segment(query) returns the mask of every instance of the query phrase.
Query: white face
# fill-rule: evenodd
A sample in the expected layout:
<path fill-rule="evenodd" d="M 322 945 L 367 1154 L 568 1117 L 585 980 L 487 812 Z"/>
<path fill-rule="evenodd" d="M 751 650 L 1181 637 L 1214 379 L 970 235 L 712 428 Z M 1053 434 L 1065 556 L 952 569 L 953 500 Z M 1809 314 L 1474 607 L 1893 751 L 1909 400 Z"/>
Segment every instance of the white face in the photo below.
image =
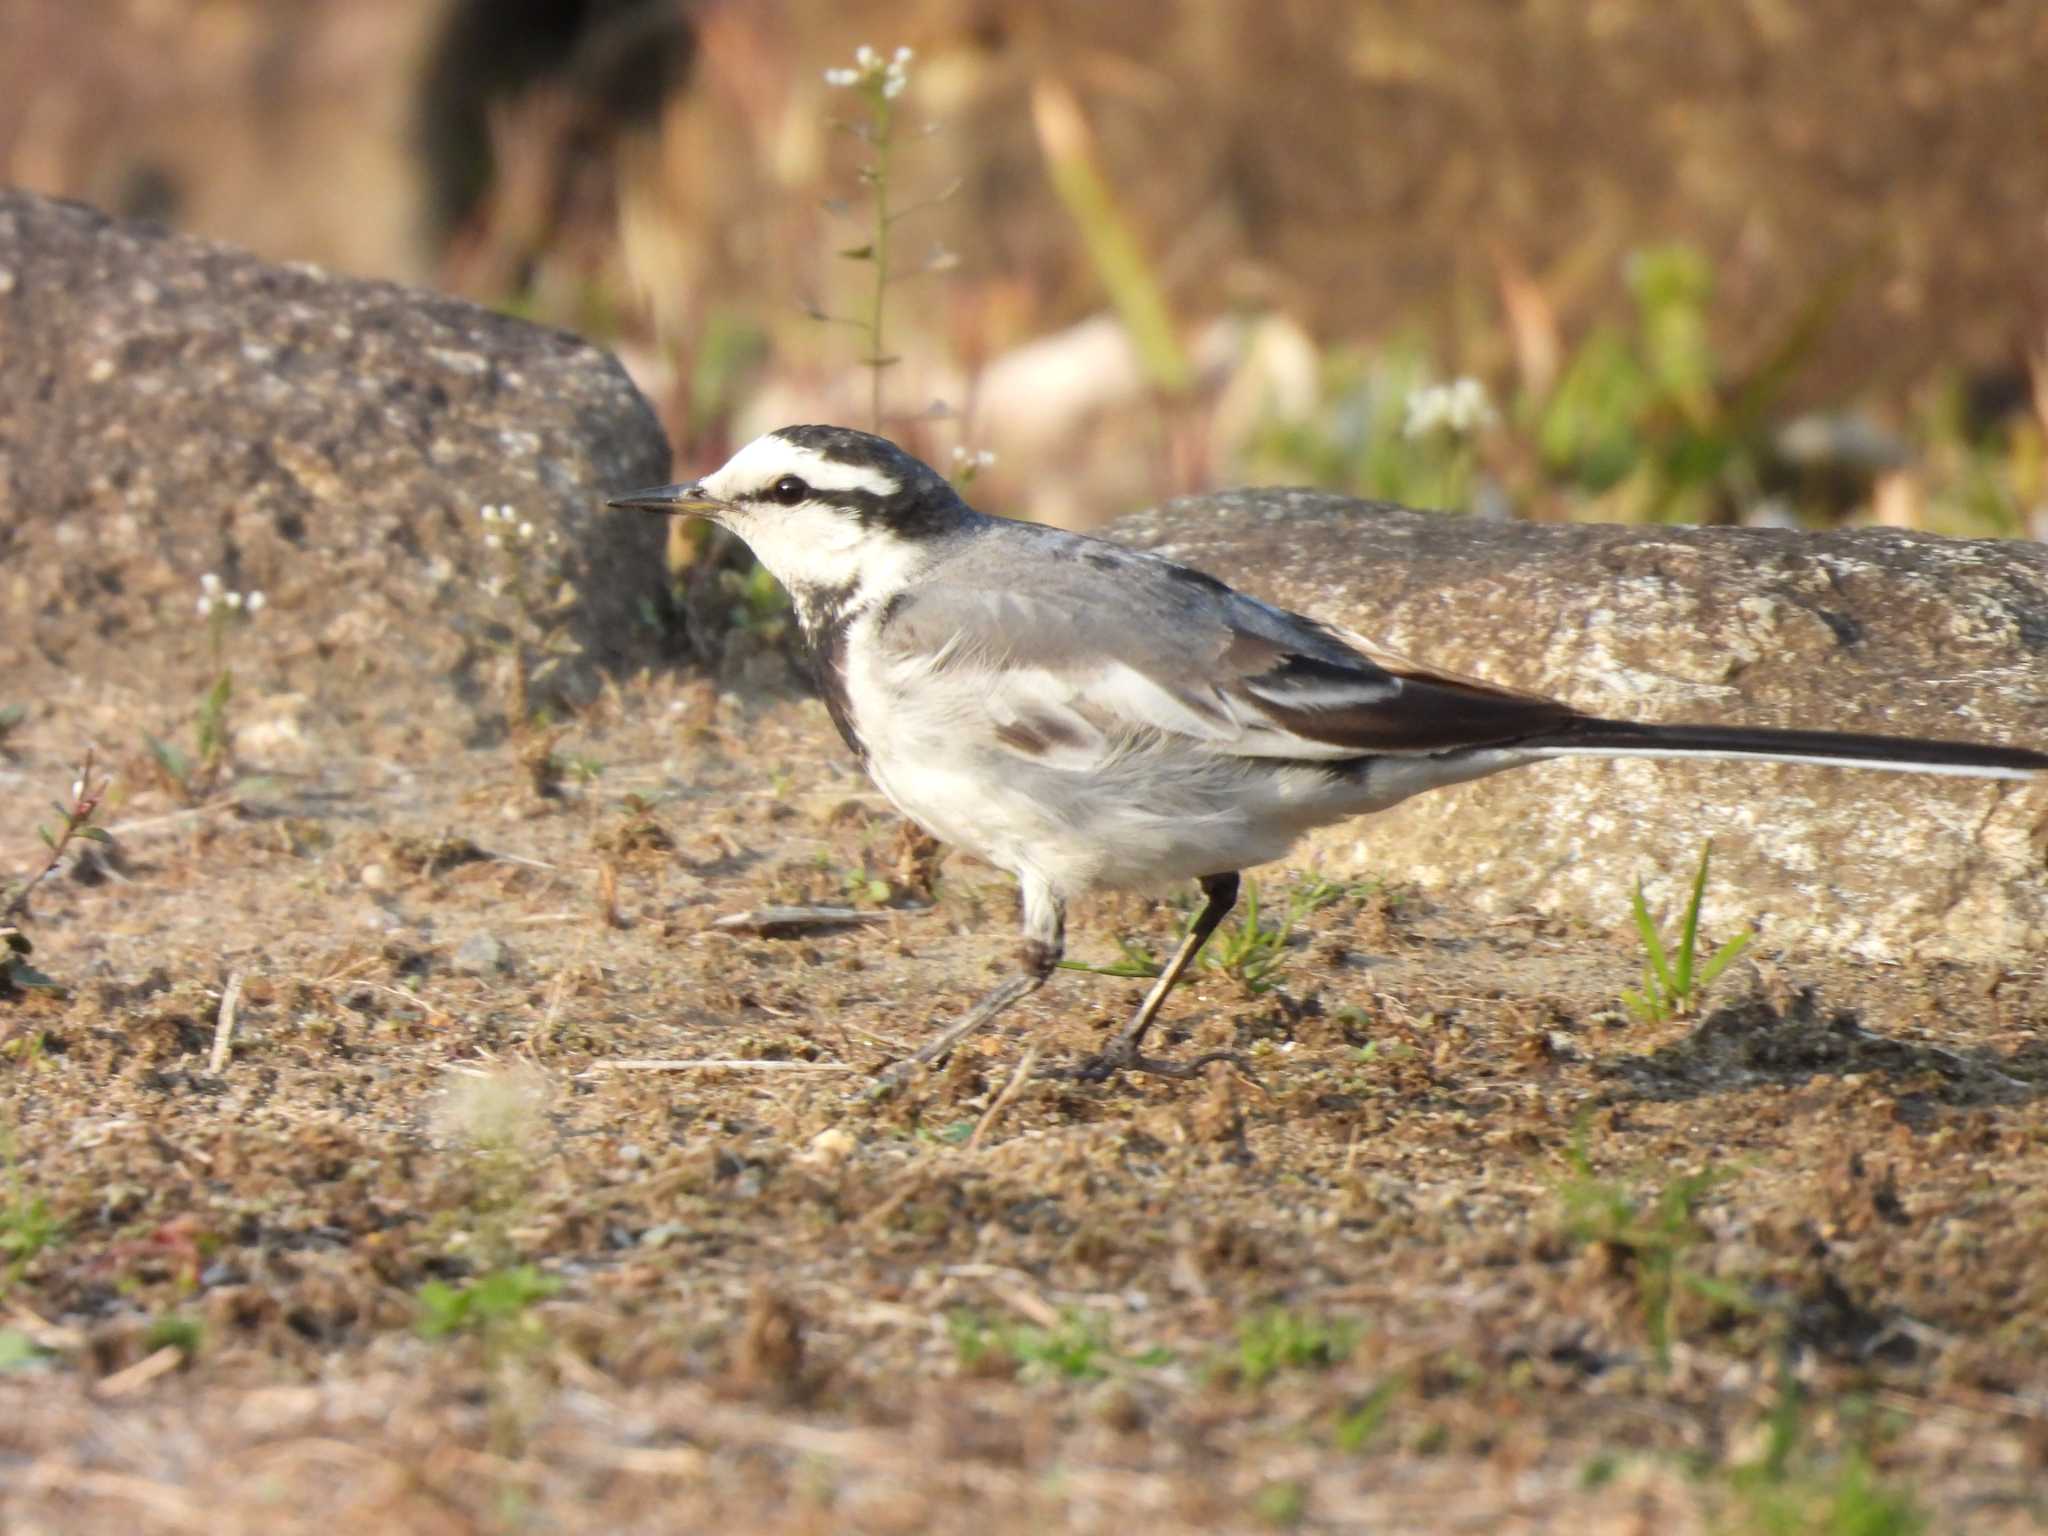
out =
<path fill-rule="evenodd" d="M 885 499 L 902 489 L 894 477 L 878 467 L 842 463 L 770 433 L 752 441 L 700 484 L 726 504 L 715 516 L 742 538 L 774 576 L 802 603 L 807 592 L 853 586 L 871 593 L 890 590 L 901 583 L 915 562 L 916 547 L 885 527 L 863 522 L 853 512 L 813 497 L 810 492 L 862 492 Z"/>

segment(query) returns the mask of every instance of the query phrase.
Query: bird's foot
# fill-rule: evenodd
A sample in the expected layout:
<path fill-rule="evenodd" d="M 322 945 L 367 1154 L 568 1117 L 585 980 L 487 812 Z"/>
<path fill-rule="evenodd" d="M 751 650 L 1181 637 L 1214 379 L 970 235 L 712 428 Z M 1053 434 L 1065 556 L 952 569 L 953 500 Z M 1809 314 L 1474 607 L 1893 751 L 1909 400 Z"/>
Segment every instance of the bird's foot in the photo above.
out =
<path fill-rule="evenodd" d="M 1211 1064 L 1220 1061 L 1228 1062 L 1247 1077 L 1257 1080 L 1247 1059 L 1233 1051 L 1210 1051 L 1185 1062 L 1142 1055 L 1134 1046 L 1114 1046 L 1069 1065 L 1052 1065 L 1041 1069 L 1038 1076 L 1090 1083 L 1106 1082 L 1122 1071 L 1182 1080 L 1202 1079 Z"/>

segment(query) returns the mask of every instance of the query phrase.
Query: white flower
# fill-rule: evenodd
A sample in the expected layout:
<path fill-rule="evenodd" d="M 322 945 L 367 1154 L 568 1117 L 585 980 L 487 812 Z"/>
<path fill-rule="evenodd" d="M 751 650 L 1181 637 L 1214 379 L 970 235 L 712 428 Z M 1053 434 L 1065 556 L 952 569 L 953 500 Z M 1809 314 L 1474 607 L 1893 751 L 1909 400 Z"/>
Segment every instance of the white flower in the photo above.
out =
<path fill-rule="evenodd" d="M 912 49 L 900 46 L 886 59 L 872 46 L 865 44 L 856 49 L 854 67 L 834 67 L 823 72 L 824 83 L 833 88 L 855 88 L 879 82 L 883 98 L 894 100 L 907 86 L 909 67 L 915 56 Z"/>
<path fill-rule="evenodd" d="M 491 523 L 503 520 L 509 515 L 509 509 L 491 504 L 485 504 L 479 510 L 479 515 L 484 522 Z"/>
<path fill-rule="evenodd" d="M 1472 435 L 1493 424 L 1497 417 L 1482 382 L 1466 376 L 1448 384 L 1434 385 L 1416 390 L 1407 401 L 1404 435 L 1412 439 L 1426 437 L 1440 428 L 1459 436 Z"/>
<path fill-rule="evenodd" d="M 216 573 L 206 572 L 200 576 L 200 585 L 203 593 L 210 597 L 219 595 L 224 587 L 221 579 Z"/>
<path fill-rule="evenodd" d="M 535 535 L 535 525 L 529 521 L 523 521 L 518 525 L 517 532 L 518 538 L 522 541 L 530 541 Z"/>
<path fill-rule="evenodd" d="M 913 56 L 911 50 L 906 47 L 899 47 L 883 72 L 883 94 L 886 99 L 893 99 L 900 95 L 907 85 L 909 64 Z"/>
<path fill-rule="evenodd" d="M 956 445 L 952 451 L 952 462 L 957 468 L 979 470 L 990 468 L 998 461 L 995 452 L 986 449 L 972 450 Z"/>
<path fill-rule="evenodd" d="M 496 533 L 485 535 L 484 542 L 487 548 L 494 550 L 502 548 L 502 541 Z"/>
<path fill-rule="evenodd" d="M 247 594 L 245 602 L 247 612 L 252 616 L 261 611 L 267 604 L 266 594 L 260 590 L 253 590 Z"/>
<path fill-rule="evenodd" d="M 221 598 L 222 603 L 231 610 L 238 610 L 242 608 L 244 600 L 243 594 L 237 591 L 227 591 Z"/>
<path fill-rule="evenodd" d="M 212 595 L 203 593 L 198 598 L 196 604 L 196 611 L 201 618 L 209 618 L 216 602 Z"/>

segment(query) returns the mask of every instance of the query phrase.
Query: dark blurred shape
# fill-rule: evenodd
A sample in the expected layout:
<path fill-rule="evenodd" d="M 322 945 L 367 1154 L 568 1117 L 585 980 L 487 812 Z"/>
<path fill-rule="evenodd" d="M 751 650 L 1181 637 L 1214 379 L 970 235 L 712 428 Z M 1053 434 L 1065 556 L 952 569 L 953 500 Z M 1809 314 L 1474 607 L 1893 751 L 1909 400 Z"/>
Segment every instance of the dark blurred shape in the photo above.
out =
<path fill-rule="evenodd" d="M 439 247 L 474 217 L 491 191 L 495 172 L 491 115 L 538 88 L 555 87 L 573 103 L 576 132 L 564 144 L 565 154 L 591 150 L 621 129 L 652 124 L 668 94 L 687 75 L 695 50 L 695 34 L 681 0 L 453 0 L 425 59 L 416 96 L 415 131 L 425 168 L 429 234 Z"/>
<path fill-rule="evenodd" d="M 127 168 L 123 176 L 113 211 L 123 218 L 172 226 L 177 220 L 185 199 L 178 180 L 168 168 L 152 160 L 141 160 Z"/>
<path fill-rule="evenodd" d="M 1972 437 L 2007 426 L 2013 417 L 2028 415 L 2035 407 L 2034 383 L 2031 371 L 2025 361 L 2015 361 L 2007 364 L 1973 370 L 1965 377 L 1963 390 L 1964 428 Z"/>

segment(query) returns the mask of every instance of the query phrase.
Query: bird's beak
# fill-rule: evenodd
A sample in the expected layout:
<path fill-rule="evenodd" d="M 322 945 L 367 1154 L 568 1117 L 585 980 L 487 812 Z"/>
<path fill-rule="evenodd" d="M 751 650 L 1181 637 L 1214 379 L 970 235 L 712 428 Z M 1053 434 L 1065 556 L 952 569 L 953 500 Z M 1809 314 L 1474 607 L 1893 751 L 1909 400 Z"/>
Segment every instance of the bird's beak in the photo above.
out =
<path fill-rule="evenodd" d="M 614 508 L 637 509 L 664 514 L 698 515 L 715 519 L 732 504 L 707 491 L 700 481 L 651 488 L 608 499 L 607 505 Z"/>

